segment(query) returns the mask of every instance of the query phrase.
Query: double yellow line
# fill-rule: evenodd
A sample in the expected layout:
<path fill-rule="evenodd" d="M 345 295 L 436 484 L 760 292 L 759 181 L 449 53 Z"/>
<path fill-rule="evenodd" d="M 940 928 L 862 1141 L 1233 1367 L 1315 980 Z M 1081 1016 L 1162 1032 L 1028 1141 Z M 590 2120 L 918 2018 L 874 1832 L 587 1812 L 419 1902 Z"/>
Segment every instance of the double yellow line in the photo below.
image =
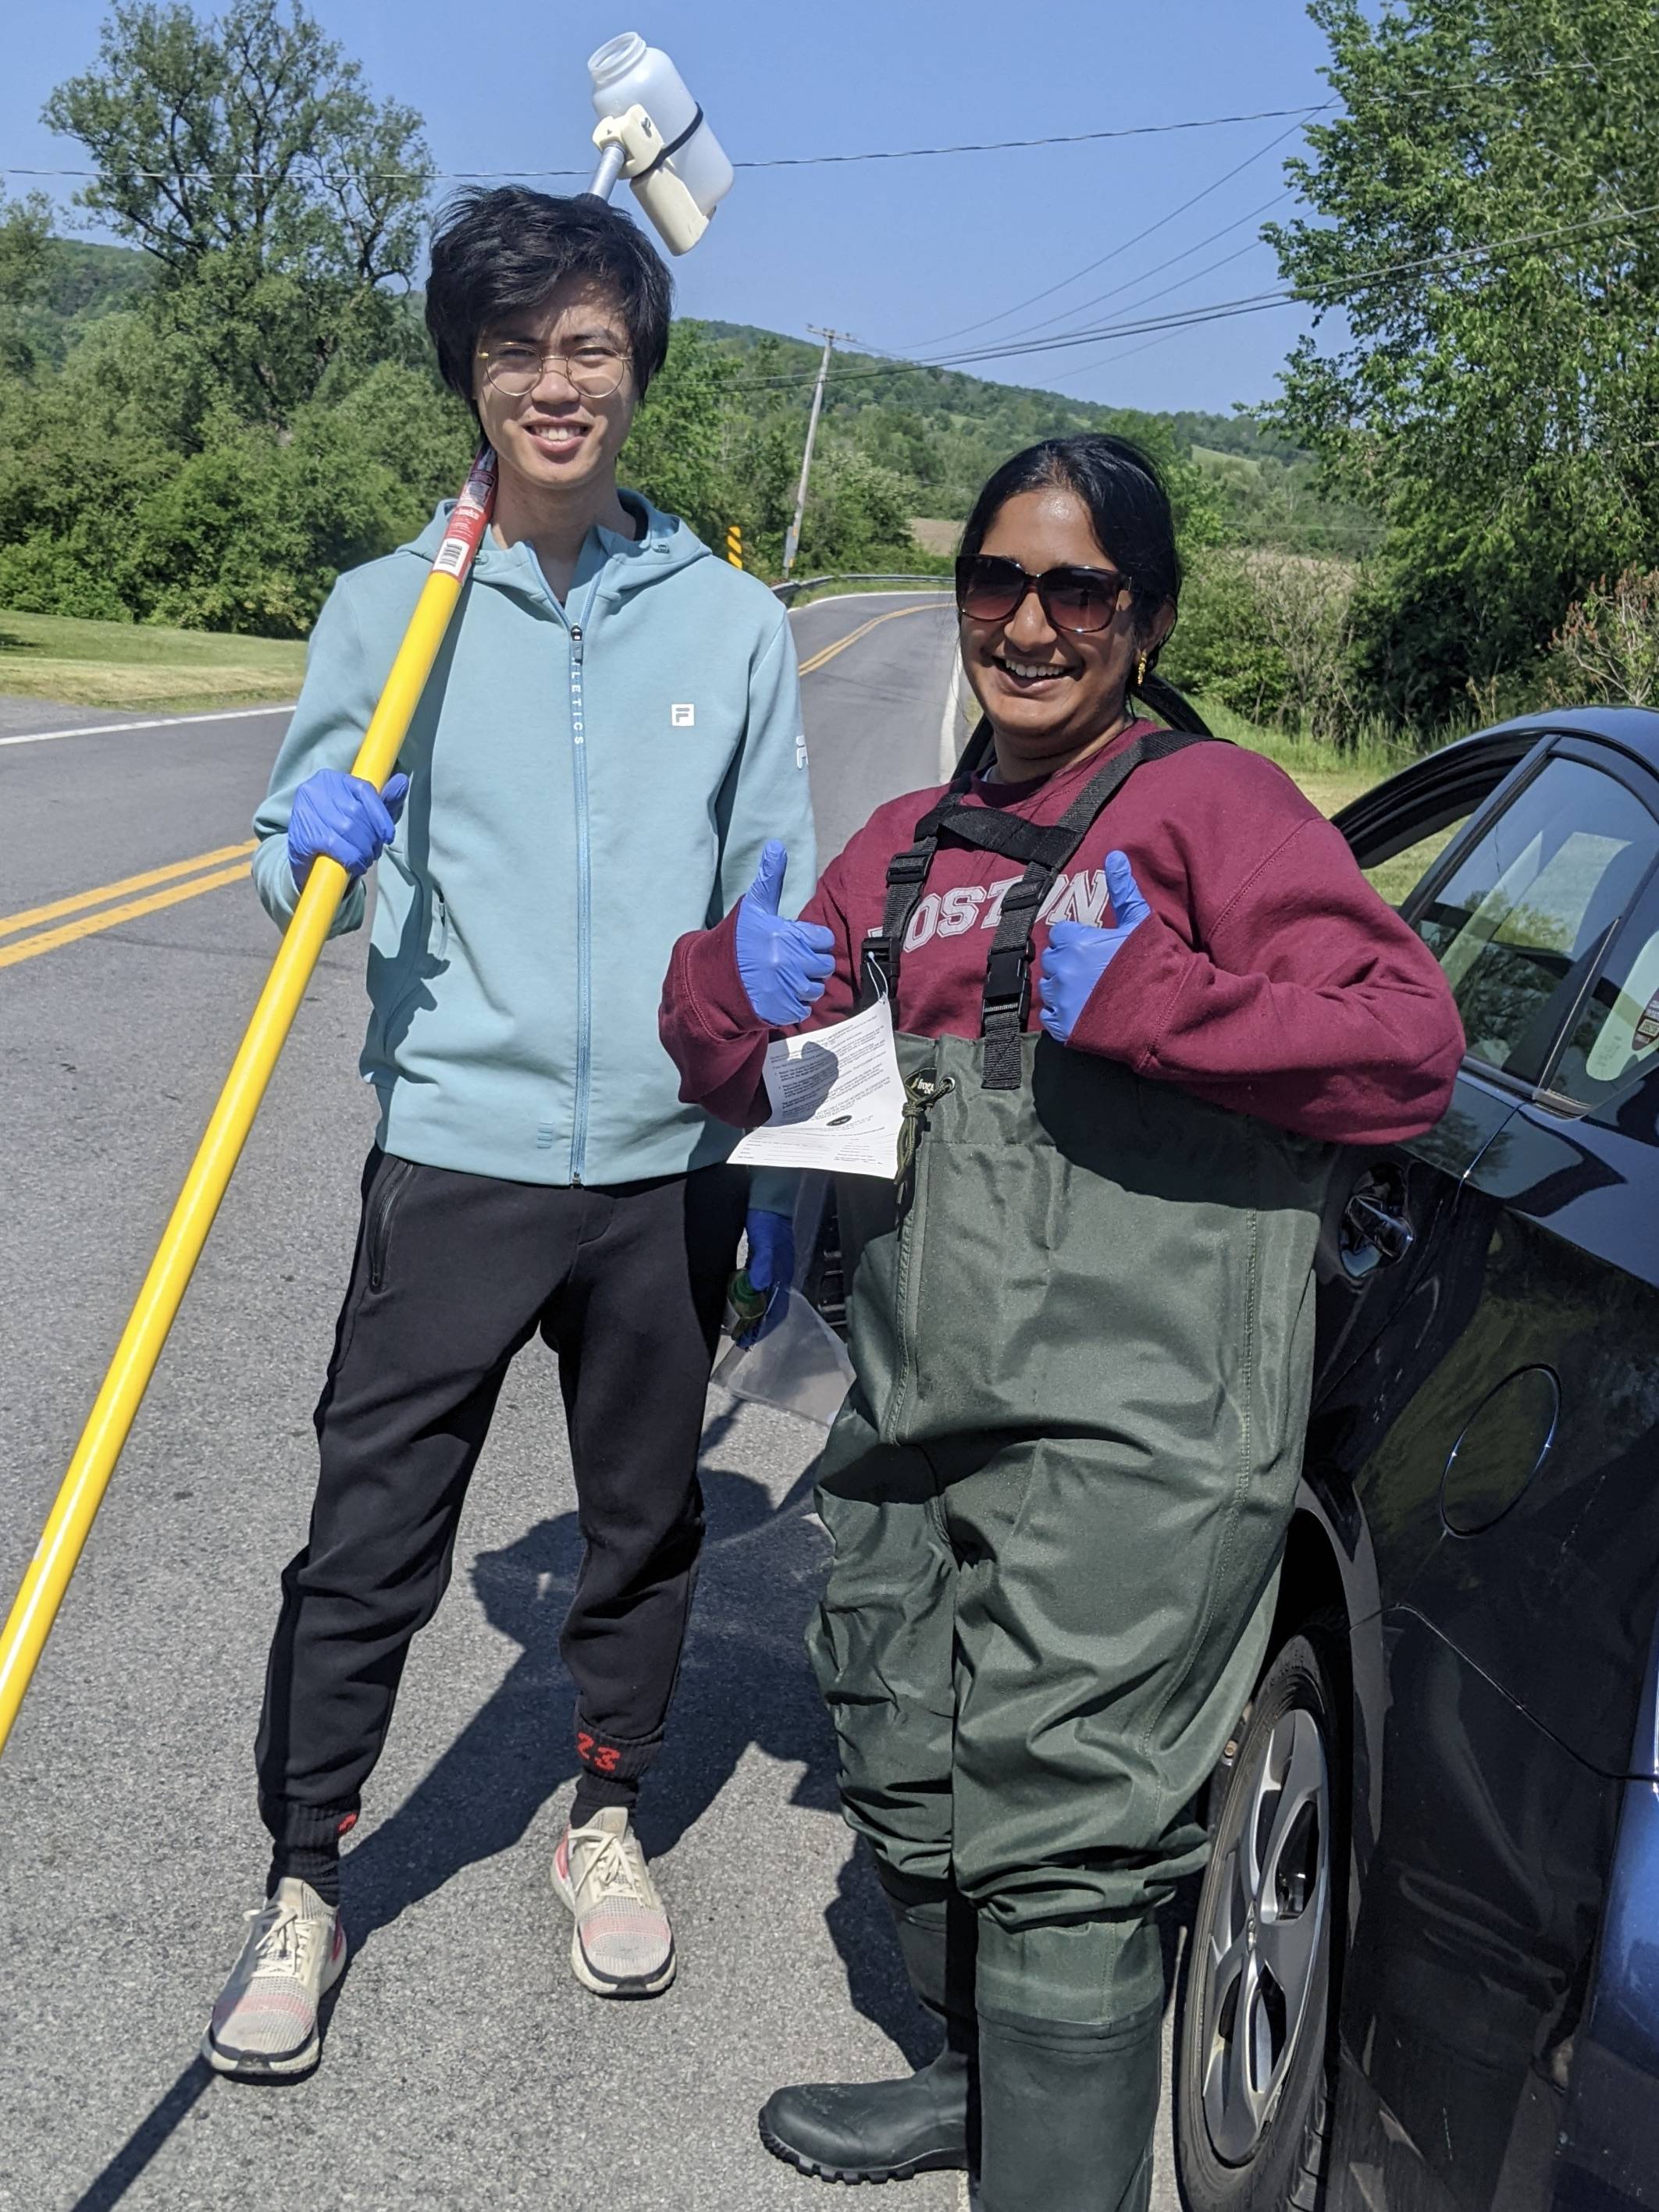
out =
<path fill-rule="evenodd" d="M 930 608 L 945 603 L 942 598 L 886 611 L 867 621 L 844 636 L 811 655 L 799 665 L 799 673 L 803 678 L 814 672 L 883 623 L 910 615 L 928 611 Z"/>
<path fill-rule="evenodd" d="M 221 887 L 246 879 L 252 840 L 140 873 L 22 912 L 0 917 L 0 969 L 15 964 L 82 938 L 127 923 Z"/>
<path fill-rule="evenodd" d="M 245 879 L 247 857 L 255 848 L 252 840 L 140 873 L 14 915 L 0 916 L 0 968 L 9 966 Z M 801 677 L 815 672 L 884 623 L 928 611 L 931 601 L 883 611 L 800 663 Z"/>

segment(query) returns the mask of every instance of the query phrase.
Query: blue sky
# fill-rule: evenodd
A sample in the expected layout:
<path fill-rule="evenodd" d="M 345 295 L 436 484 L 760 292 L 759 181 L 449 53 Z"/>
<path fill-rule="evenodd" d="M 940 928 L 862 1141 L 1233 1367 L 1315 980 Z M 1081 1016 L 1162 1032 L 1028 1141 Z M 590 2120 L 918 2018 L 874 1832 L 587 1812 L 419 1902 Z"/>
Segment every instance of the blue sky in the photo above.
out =
<path fill-rule="evenodd" d="M 1323 99 L 1322 44 L 1297 0 L 1171 0 L 1127 9 L 1089 0 L 840 0 L 809 7 L 757 0 L 574 0 L 556 7 L 433 0 L 313 0 L 313 13 L 366 70 L 373 87 L 420 110 L 440 168 L 513 171 L 574 166 L 590 157 L 586 55 L 608 35 L 634 27 L 672 52 L 734 159 L 1077 132 L 1297 106 Z M 1143 140 L 914 161 L 743 173 L 706 241 L 677 269 L 682 311 L 799 331 L 829 323 L 876 347 L 907 352 L 970 324 L 988 325 L 964 344 L 1133 315 L 1145 296 L 1170 288 L 1151 313 L 1266 291 L 1279 282 L 1273 253 L 1251 241 L 1297 137 L 1287 118 Z M 1131 406 L 1221 408 L 1272 397 L 1278 369 L 1304 320 L 1291 307 L 1167 337 L 1150 346 L 1140 337 L 984 367 L 976 372 Z M 92 0 L 27 0 L 8 28 L 8 67 L 0 87 L 0 162 L 16 167 L 74 164 L 81 149 L 46 132 L 38 113 L 52 87 L 94 60 L 104 7 Z M 1075 270 L 1105 258 L 1091 278 L 1061 285 Z M 66 201 L 73 181 L 41 183 Z"/>

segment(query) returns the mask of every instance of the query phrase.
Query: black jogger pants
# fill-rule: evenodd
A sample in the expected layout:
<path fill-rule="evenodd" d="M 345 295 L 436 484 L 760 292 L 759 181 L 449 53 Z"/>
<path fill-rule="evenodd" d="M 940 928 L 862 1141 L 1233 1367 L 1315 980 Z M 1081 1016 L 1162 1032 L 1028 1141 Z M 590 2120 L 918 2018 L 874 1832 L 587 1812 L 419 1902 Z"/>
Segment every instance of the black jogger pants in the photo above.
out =
<path fill-rule="evenodd" d="M 605 1188 L 522 1184 L 415 1164 L 374 1151 L 365 1167 L 356 1252 L 326 1382 L 315 1415 L 321 1468 L 307 1543 L 285 1570 L 257 1749 L 261 1812 L 279 1847 L 323 1847 L 349 1824 L 384 1743 L 410 1641 L 434 1613 L 449 1577 L 460 1510 L 510 1361 L 538 1328 L 558 1356 L 586 1553 L 561 1648 L 577 1688 L 576 1750 L 592 1771 L 625 1779 L 641 1774 L 658 1749 L 679 1662 L 703 1529 L 696 1468 L 710 1366 L 745 1204 L 746 1176 L 726 1167 Z"/>

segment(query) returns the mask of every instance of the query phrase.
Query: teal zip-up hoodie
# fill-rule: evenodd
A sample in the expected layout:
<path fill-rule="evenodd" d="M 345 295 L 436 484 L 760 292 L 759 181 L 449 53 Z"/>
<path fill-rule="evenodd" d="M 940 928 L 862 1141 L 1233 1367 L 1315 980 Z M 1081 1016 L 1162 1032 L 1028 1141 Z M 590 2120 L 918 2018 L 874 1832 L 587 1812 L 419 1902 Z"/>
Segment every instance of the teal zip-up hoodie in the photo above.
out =
<path fill-rule="evenodd" d="M 483 545 L 398 759 L 411 784 L 395 841 L 380 860 L 368 977 L 372 1011 L 360 1066 L 380 1098 L 380 1142 L 389 1153 L 422 1163 L 526 1182 L 609 1184 L 683 1171 L 724 1158 L 738 1133 L 678 1100 L 678 1075 L 659 1040 L 656 1014 L 677 938 L 719 921 L 747 889 L 769 836 L 788 844 L 787 911 L 796 913 L 813 887 L 815 854 L 795 654 L 785 611 L 760 581 L 718 560 L 685 526 L 629 493 L 623 501 L 645 526 L 637 542 L 595 529 L 561 607 L 528 544 Z M 339 578 L 313 630 L 303 689 L 255 823 L 254 882 L 271 916 L 285 925 L 297 901 L 285 840 L 295 789 L 319 768 L 349 768 L 441 537 L 447 501 L 417 541 Z M 360 883 L 343 902 L 337 931 L 360 926 L 367 896 Z"/>

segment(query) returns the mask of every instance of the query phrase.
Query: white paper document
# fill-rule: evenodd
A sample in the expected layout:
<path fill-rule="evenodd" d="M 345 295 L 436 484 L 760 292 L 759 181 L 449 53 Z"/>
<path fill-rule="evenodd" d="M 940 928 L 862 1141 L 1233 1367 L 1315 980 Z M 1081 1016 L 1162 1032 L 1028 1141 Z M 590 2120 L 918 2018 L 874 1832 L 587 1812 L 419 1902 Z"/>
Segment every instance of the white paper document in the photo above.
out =
<path fill-rule="evenodd" d="M 905 1093 L 895 1052 L 890 1003 L 884 997 L 862 1014 L 808 1034 L 775 1042 L 768 1048 L 763 1073 L 773 1110 L 769 1122 L 745 1136 L 730 1157 L 737 1164 L 895 1176 Z"/>

